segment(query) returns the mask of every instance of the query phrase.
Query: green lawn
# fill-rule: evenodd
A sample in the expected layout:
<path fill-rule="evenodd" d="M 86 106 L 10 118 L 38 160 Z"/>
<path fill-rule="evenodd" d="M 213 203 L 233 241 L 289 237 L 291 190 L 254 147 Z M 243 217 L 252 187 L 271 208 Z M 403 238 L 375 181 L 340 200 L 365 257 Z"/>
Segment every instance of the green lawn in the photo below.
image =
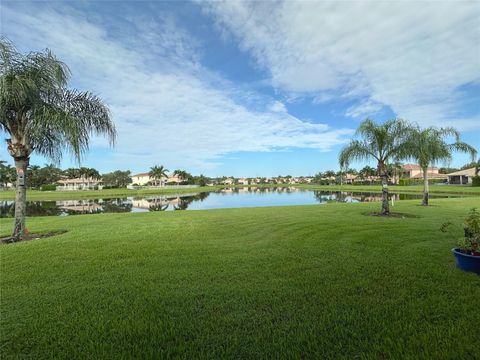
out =
<path fill-rule="evenodd" d="M 455 245 L 456 237 L 439 232 L 439 226 L 446 221 L 455 222 L 454 228 L 460 235 L 461 223 L 469 208 L 480 205 L 480 198 L 434 199 L 428 208 L 418 206 L 418 201 L 399 201 L 393 210 L 415 214 L 418 218 L 390 219 L 366 216 L 361 213 L 379 209 L 380 203 L 334 204 L 290 207 L 88 215 L 65 217 L 33 218 L 28 221 L 30 231 L 69 230 L 65 234 L 51 238 L 0 246 L 1 333 L 0 358 L 174 358 L 278 358 L 469 359 L 480 358 L 479 333 L 480 276 L 456 270 L 450 249 Z M 0 219 L 0 233 L 9 233 L 12 219 Z"/>
<path fill-rule="evenodd" d="M 226 186 L 207 186 L 205 187 L 178 189 L 152 189 L 132 190 L 124 188 L 118 189 L 93 190 L 81 191 L 47 191 L 27 190 L 27 200 L 65 200 L 95 198 L 110 198 L 128 196 L 132 196 L 191 193 L 206 192 L 220 190 Z M 264 184 L 262 185 L 256 185 L 256 187 L 281 187 L 292 186 L 312 190 L 339 191 L 374 192 L 379 192 L 383 191 L 380 185 L 299 185 L 292 185 L 284 184 L 280 185 Z M 430 185 L 430 194 L 443 194 L 480 195 L 480 187 L 474 187 L 466 185 L 462 186 L 458 185 Z M 391 193 L 423 193 L 423 186 L 389 186 Z M 15 198 L 15 193 L 12 189 L 8 191 L 0 191 L 0 200 L 11 200 Z M 242 187 L 244 186 L 238 185 L 234 187 Z"/>

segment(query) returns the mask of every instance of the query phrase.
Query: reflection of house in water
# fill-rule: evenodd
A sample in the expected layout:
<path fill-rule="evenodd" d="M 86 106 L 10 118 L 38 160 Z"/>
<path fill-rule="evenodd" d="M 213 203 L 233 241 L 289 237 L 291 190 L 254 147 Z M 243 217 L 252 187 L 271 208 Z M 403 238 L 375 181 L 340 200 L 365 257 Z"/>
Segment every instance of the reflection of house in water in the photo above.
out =
<path fill-rule="evenodd" d="M 382 201 L 382 195 L 379 193 L 363 193 L 341 192 L 315 191 L 314 190 L 314 195 L 318 202 L 322 203 L 329 202 L 348 202 L 346 203 L 355 202 L 377 202 Z M 389 199 L 396 201 L 400 199 L 400 194 L 389 194 Z"/>
<path fill-rule="evenodd" d="M 68 212 L 83 213 L 97 213 L 103 211 L 103 206 L 99 203 L 86 200 L 67 200 L 65 201 L 57 201 L 56 204 L 59 208 Z"/>
<path fill-rule="evenodd" d="M 179 205 L 181 198 L 177 196 L 171 197 L 162 196 L 160 197 L 153 197 L 138 199 L 132 199 L 132 204 L 133 208 L 146 210 L 149 211 L 163 211 L 167 210 L 172 209 Z"/>
<path fill-rule="evenodd" d="M 202 193 L 186 194 L 178 195 L 147 197 L 149 198 L 129 198 L 130 201 L 133 208 L 137 210 L 152 211 L 182 210 L 187 209 L 188 205 L 194 201 L 201 201 L 207 197 L 208 197 L 208 193 Z"/>

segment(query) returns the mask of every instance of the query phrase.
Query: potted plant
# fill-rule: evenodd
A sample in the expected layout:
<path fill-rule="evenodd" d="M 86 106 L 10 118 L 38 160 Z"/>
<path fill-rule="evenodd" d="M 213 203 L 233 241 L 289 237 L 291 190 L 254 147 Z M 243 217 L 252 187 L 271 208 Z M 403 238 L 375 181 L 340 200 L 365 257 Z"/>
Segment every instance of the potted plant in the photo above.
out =
<path fill-rule="evenodd" d="M 465 220 L 464 225 L 464 237 L 459 242 L 457 248 L 451 249 L 456 259 L 456 263 L 457 267 L 465 271 L 471 271 L 480 274 L 480 212 L 478 212 L 476 208 L 472 208 Z M 446 231 L 448 224 L 444 224 L 442 227 L 442 231 Z"/>

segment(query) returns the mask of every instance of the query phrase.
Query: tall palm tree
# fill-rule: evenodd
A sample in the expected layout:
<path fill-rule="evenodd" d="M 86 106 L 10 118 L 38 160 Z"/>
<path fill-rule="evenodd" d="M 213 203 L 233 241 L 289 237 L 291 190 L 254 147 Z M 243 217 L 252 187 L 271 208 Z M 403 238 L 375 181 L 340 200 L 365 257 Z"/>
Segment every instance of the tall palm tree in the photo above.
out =
<path fill-rule="evenodd" d="M 192 175 L 186 171 L 177 169 L 173 173 L 173 175 L 178 177 L 181 181 L 183 183 L 189 181 L 192 177 Z"/>
<path fill-rule="evenodd" d="M 9 154 L 13 157 L 17 173 L 14 228 L 12 236 L 14 241 L 21 239 L 25 233 L 25 216 L 26 200 L 25 175 L 31 154 L 35 152 L 58 163 L 64 152 L 69 152 L 80 162 L 81 156 L 88 148 L 91 135 L 105 135 L 113 145 L 116 134 L 115 127 L 110 117 L 108 109 L 100 99 L 88 92 L 71 90 L 66 87 L 70 74 L 69 68 L 48 50 L 23 54 L 19 53 L 10 41 L 0 37 L 0 130 L 5 132 L 9 137 L 6 141 Z"/>
<path fill-rule="evenodd" d="M 151 167 L 149 174 L 149 176 L 155 180 L 155 181 L 156 186 L 158 181 L 161 185 L 162 183 L 162 178 L 169 176 L 166 174 L 170 171 L 167 169 L 162 165 L 159 166 L 155 166 Z"/>
<path fill-rule="evenodd" d="M 377 163 L 377 170 L 378 174 L 382 179 L 382 206 L 381 215 L 389 215 L 388 188 L 388 181 L 389 177 L 387 164 L 392 160 L 402 157 L 404 153 L 404 146 L 408 133 L 409 126 L 405 121 L 398 119 L 389 120 L 382 124 L 378 124 L 369 119 L 365 119 L 360 125 L 356 132 L 356 136 L 362 138 L 352 140 L 349 145 L 343 148 L 339 157 L 340 166 L 344 168 L 348 166 L 351 161 L 362 161 L 375 160 Z"/>
<path fill-rule="evenodd" d="M 413 159 L 422 169 L 424 183 L 424 187 L 422 205 L 427 206 L 429 201 L 429 194 L 428 171 L 429 166 L 433 166 L 439 162 L 447 162 L 451 160 L 452 156 L 452 152 L 457 151 L 468 153 L 472 156 L 472 160 L 474 160 L 477 152 L 473 147 L 461 141 L 459 132 L 455 129 L 450 127 L 442 128 L 431 127 L 422 129 L 417 126 L 411 129 L 411 133 L 409 139 L 406 144 L 407 153 L 409 158 Z M 448 143 L 446 137 L 454 137 L 454 143 Z"/>

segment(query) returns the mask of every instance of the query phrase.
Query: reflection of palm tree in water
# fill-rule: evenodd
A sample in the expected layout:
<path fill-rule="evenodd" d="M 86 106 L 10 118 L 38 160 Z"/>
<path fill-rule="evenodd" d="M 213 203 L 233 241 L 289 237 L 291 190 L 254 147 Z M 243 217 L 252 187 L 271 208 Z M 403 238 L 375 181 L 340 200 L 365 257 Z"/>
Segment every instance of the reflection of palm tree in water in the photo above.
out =
<path fill-rule="evenodd" d="M 110 213 L 131 212 L 132 210 L 133 205 L 131 203 L 127 202 L 127 199 L 116 199 L 112 200 L 108 200 L 104 201 L 102 205 L 103 207 L 103 212 L 108 213 Z"/>
<path fill-rule="evenodd" d="M 200 193 L 196 195 L 192 196 L 180 197 L 178 199 L 178 203 L 175 207 L 174 205 L 174 210 L 187 210 L 187 209 L 192 202 L 198 201 L 202 201 L 208 197 L 210 193 L 204 192 L 206 193 Z"/>
<path fill-rule="evenodd" d="M 203 192 L 201 193 L 200 193 L 194 196 L 195 200 L 203 201 L 203 200 L 207 198 L 210 194 L 209 192 Z"/>
<path fill-rule="evenodd" d="M 161 198 L 156 198 L 154 199 L 150 199 L 146 200 L 150 203 L 149 207 L 149 211 L 165 211 L 168 207 L 168 203 L 169 202 L 165 203 L 165 199 Z"/>
<path fill-rule="evenodd" d="M 179 198 L 178 203 L 178 204 L 174 206 L 174 210 L 186 210 L 190 204 L 193 200 L 194 199 L 186 198 Z"/>
<path fill-rule="evenodd" d="M 149 207 L 149 211 L 164 211 L 168 208 L 168 204 L 162 205 L 164 204 L 160 203 L 158 204 L 150 205 Z"/>

